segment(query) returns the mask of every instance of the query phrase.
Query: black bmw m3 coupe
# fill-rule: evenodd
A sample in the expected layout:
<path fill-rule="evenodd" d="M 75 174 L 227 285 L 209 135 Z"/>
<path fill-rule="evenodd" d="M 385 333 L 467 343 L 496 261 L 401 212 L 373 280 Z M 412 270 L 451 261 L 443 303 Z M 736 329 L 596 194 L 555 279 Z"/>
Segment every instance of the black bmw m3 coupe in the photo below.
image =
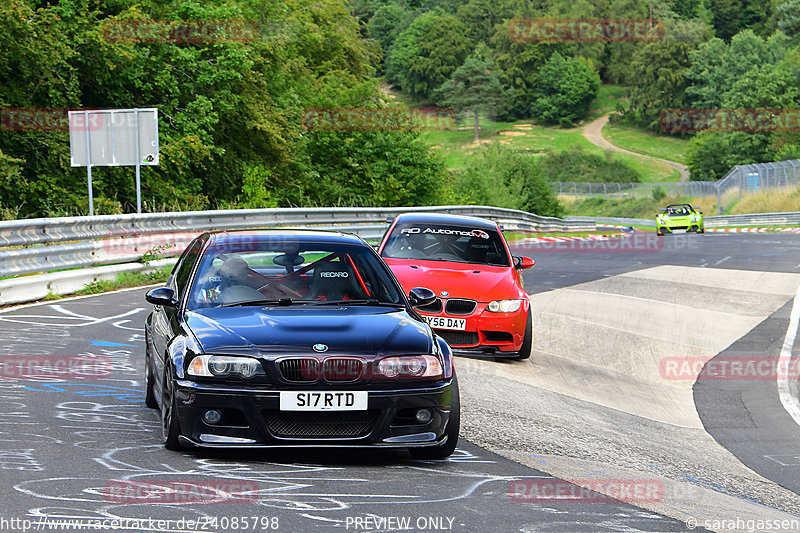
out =
<path fill-rule="evenodd" d="M 413 307 L 428 305 L 436 298 L 432 291 L 419 286 L 405 295 L 391 271 L 370 245 L 357 236 L 334 232 L 302 230 L 261 230 L 206 233 L 192 241 L 176 264 L 166 286 L 150 290 L 146 299 L 155 306 L 146 321 L 146 404 L 160 409 L 165 447 L 175 450 L 184 447 L 403 447 L 419 458 L 443 458 L 455 451 L 459 431 L 459 398 L 451 348 L 431 330 Z"/>

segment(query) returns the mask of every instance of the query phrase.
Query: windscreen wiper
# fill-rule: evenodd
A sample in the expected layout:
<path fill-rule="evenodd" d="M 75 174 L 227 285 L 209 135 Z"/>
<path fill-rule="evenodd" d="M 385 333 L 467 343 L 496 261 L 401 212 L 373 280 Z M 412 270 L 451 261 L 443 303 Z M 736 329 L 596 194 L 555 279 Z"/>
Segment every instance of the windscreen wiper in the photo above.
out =
<path fill-rule="evenodd" d="M 283 298 L 279 299 L 269 299 L 247 300 L 238 302 L 224 303 L 219 307 L 251 306 L 271 305 L 288 306 L 295 302 L 290 298 Z"/>
<path fill-rule="evenodd" d="M 355 299 L 351 300 L 327 300 L 317 301 L 312 305 L 338 305 L 342 306 L 349 305 L 369 305 L 380 306 L 401 307 L 405 307 L 405 305 L 401 303 L 395 303 L 377 300 L 378 299 Z"/>

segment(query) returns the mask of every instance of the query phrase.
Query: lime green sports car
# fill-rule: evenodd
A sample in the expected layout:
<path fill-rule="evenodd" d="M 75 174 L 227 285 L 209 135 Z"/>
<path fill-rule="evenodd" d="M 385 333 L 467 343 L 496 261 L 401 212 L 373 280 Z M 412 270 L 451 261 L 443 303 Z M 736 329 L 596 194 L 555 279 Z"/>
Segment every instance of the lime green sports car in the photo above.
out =
<path fill-rule="evenodd" d="M 661 210 L 664 211 L 656 216 L 657 234 L 662 237 L 665 233 L 670 233 L 674 234 L 691 232 L 704 233 L 704 221 L 703 214 L 697 207 L 693 207 L 689 204 L 671 204 Z"/>

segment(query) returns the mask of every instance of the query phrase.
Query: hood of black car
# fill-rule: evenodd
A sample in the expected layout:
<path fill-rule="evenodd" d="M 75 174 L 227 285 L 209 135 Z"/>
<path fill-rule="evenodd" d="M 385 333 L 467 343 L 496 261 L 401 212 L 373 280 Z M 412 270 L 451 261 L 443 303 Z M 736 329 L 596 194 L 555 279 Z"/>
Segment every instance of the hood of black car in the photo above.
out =
<path fill-rule="evenodd" d="M 369 356 L 432 353 L 433 338 L 427 326 L 410 317 L 404 309 L 364 306 L 341 307 L 319 306 L 300 306 L 269 308 L 249 306 L 202 309 L 187 312 L 185 317 L 187 326 L 196 337 L 205 353 L 275 357 L 285 355 L 299 355 L 317 353 L 325 347 L 324 353 Z"/>

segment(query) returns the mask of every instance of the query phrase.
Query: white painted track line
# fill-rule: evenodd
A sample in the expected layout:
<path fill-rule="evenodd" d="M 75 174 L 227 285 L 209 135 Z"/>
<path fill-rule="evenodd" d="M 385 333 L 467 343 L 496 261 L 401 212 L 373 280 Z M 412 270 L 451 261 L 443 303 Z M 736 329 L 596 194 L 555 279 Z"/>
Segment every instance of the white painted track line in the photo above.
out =
<path fill-rule="evenodd" d="M 798 327 L 800 323 L 800 288 L 799 286 L 795 295 L 788 328 L 782 347 L 778 364 L 777 381 L 777 387 L 781 403 L 785 409 L 798 425 L 800 425 L 800 405 L 797 400 L 793 397 L 789 388 L 789 379 L 791 379 L 790 365 L 794 343 L 797 335 Z"/>

